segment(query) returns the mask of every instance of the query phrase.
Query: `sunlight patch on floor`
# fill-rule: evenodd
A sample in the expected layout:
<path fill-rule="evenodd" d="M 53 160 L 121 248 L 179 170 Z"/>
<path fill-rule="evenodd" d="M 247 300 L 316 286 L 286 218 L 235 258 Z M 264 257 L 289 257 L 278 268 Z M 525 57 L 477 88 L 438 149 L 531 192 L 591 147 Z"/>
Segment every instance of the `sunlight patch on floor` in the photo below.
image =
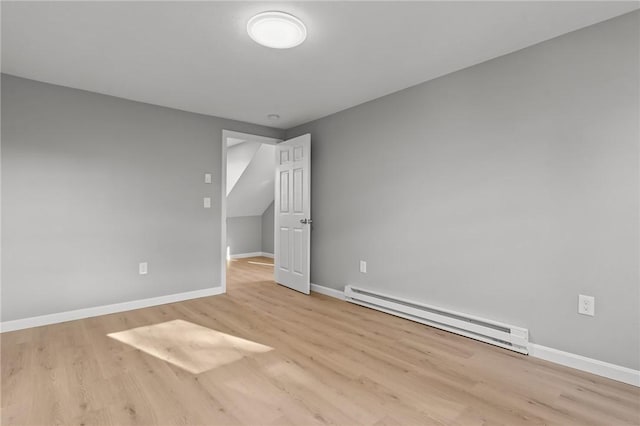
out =
<path fill-rule="evenodd" d="M 273 267 L 275 265 L 272 263 L 268 263 L 252 261 L 248 261 L 249 264 L 253 264 L 257 265 L 268 266 Z"/>
<path fill-rule="evenodd" d="M 197 374 L 241 359 L 247 356 L 271 351 L 273 348 L 182 320 L 174 320 L 166 322 L 108 334 L 112 338 L 179 367 L 193 374 Z"/>

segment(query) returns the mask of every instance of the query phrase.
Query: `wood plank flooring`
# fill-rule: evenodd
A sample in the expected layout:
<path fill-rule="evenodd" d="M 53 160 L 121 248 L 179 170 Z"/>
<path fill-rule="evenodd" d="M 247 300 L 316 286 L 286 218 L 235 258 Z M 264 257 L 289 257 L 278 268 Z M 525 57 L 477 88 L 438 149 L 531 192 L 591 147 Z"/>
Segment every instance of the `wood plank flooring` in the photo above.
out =
<path fill-rule="evenodd" d="M 238 259 L 229 263 L 228 294 L 8 333 L 1 334 L 1 425 L 359 425 L 478 425 L 485 424 L 640 425 L 640 389 L 635 387 L 545 362 L 318 294 L 306 296 L 274 284 L 269 258 Z M 272 348 L 266 352 L 246 353 L 196 375 L 107 335 L 175 320 L 184 321 Z M 180 342 L 165 337 L 167 352 Z"/>

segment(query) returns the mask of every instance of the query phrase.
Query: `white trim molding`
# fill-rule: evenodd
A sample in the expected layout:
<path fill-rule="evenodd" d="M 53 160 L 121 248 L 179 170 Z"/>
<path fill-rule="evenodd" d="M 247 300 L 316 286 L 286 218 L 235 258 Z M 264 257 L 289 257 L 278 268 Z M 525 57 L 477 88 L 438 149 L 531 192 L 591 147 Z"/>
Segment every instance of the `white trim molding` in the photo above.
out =
<path fill-rule="evenodd" d="M 251 253 L 247 253 L 233 254 L 229 256 L 232 259 L 237 259 L 255 257 L 263 257 L 274 258 L 274 256 L 272 253 L 260 252 L 249 252 Z"/>
<path fill-rule="evenodd" d="M 555 349 L 536 344 L 529 344 L 529 355 L 533 357 L 541 359 L 611 379 L 635 386 L 640 387 L 640 371 L 610 363 Z"/>
<path fill-rule="evenodd" d="M 70 321 L 115 313 L 188 300 L 222 294 L 224 291 L 222 286 L 162 296 L 119 303 L 93 307 L 27 318 L 9 321 L 0 323 L 0 332 L 6 332 Z"/>
<path fill-rule="evenodd" d="M 332 297 L 345 301 L 345 296 L 343 291 L 311 283 L 311 291 L 314 292 Z"/>

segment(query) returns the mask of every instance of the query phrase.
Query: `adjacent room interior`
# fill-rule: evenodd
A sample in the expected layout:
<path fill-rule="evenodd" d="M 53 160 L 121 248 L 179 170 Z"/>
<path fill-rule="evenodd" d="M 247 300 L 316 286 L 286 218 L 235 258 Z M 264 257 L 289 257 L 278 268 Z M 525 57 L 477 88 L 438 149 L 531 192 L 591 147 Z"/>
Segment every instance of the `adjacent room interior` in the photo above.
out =
<path fill-rule="evenodd" d="M 224 206 L 226 213 L 226 260 L 230 263 L 245 263 L 264 266 L 266 271 L 271 270 L 271 280 L 273 280 L 274 234 L 274 190 L 276 165 L 275 156 L 275 145 L 282 140 L 234 132 L 226 132 L 224 136 L 226 148 L 226 174 L 226 198 Z"/>
<path fill-rule="evenodd" d="M 478 425 L 483 424 L 640 425 L 640 1 L 484 2 L 179 2 L 41 2 L 1 1 L 1 183 L 0 424 L 5 425 Z"/>

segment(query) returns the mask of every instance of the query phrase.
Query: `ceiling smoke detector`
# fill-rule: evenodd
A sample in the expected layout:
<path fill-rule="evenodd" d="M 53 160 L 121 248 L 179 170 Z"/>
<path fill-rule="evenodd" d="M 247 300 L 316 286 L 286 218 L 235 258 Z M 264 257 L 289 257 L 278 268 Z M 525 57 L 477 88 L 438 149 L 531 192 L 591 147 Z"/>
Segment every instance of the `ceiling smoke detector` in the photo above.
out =
<path fill-rule="evenodd" d="M 266 47 L 278 49 L 285 49 L 292 48 L 301 44 L 306 39 L 307 31 L 303 22 L 294 16 L 283 12 L 275 11 L 270 11 L 258 14 L 252 17 L 247 24 L 247 31 L 250 37 L 256 42 Z"/>

